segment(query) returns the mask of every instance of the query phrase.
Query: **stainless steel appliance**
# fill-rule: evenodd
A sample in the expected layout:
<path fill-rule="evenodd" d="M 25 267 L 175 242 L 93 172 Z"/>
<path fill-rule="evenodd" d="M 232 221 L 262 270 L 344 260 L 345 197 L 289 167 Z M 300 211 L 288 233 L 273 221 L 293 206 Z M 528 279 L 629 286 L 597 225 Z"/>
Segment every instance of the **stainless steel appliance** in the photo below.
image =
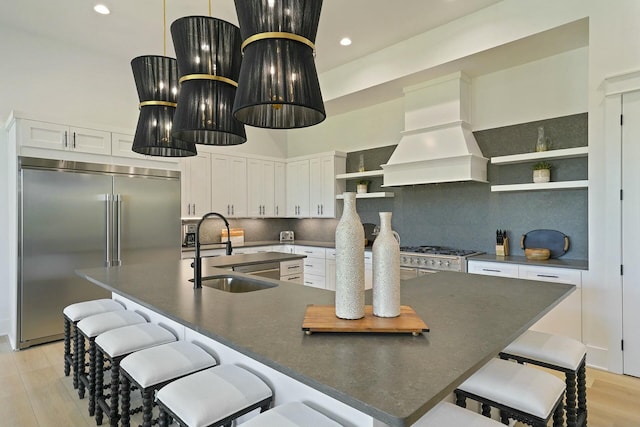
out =
<path fill-rule="evenodd" d="M 183 232 L 184 236 L 183 241 L 183 246 L 186 247 L 194 247 L 196 239 L 195 240 L 197 225 L 195 224 L 187 224 L 183 226 L 184 228 Z"/>
<path fill-rule="evenodd" d="M 482 252 L 471 250 L 463 250 L 439 246 L 417 246 L 413 247 L 401 247 L 400 258 L 401 277 L 404 279 L 412 278 L 421 275 L 442 271 L 466 272 L 467 267 L 467 257 L 482 253 Z"/>
<path fill-rule="evenodd" d="M 18 331 L 20 348 L 62 338 L 63 326 L 62 310 L 66 305 L 89 299 L 110 297 L 110 293 L 75 274 L 76 269 L 180 259 L 180 185 L 179 172 L 21 157 L 19 161 L 19 214 Z"/>
<path fill-rule="evenodd" d="M 263 263 L 250 265 L 240 266 L 236 266 L 232 269 L 237 272 L 259 276 L 277 280 L 281 279 L 280 278 L 280 262 L 269 262 L 267 263 Z"/>
<path fill-rule="evenodd" d="M 294 240 L 294 231 L 281 231 L 280 234 L 280 242 L 282 243 L 289 242 L 293 242 Z"/>

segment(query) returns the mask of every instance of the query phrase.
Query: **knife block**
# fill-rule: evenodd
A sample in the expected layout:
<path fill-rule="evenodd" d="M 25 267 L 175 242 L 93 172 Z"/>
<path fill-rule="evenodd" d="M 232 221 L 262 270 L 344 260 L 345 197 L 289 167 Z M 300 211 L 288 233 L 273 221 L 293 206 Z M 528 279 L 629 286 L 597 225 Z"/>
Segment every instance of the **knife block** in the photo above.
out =
<path fill-rule="evenodd" d="M 503 240 L 503 244 L 501 245 L 496 245 L 496 255 L 499 256 L 509 256 L 509 239 L 510 238 L 506 237 Z"/>

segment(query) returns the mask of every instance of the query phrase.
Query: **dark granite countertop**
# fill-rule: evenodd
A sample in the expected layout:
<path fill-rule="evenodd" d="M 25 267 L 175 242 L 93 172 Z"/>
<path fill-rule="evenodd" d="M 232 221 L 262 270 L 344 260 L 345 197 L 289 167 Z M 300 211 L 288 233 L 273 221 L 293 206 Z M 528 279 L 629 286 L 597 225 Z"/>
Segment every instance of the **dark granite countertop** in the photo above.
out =
<path fill-rule="evenodd" d="M 588 270 L 588 260 L 579 260 L 558 258 L 546 260 L 530 260 L 523 256 L 499 256 L 492 254 L 481 254 L 467 258 L 470 261 L 484 261 L 497 262 L 537 266 L 551 267 L 575 269 L 584 270 Z"/>
<path fill-rule="evenodd" d="M 418 336 L 391 334 L 315 334 L 307 336 L 300 330 L 307 304 L 334 305 L 334 292 L 266 279 L 278 287 L 241 294 L 228 293 L 205 287 L 194 290 L 188 279 L 192 277 L 191 259 L 171 263 L 134 265 L 77 271 L 80 276 L 191 328 L 391 426 L 408 426 L 452 392 L 457 386 L 575 289 L 573 285 L 447 272 L 440 272 L 402 282 L 401 297 L 403 303 L 411 305 L 432 330 Z M 366 291 L 367 304 L 371 304 L 371 291 Z"/>

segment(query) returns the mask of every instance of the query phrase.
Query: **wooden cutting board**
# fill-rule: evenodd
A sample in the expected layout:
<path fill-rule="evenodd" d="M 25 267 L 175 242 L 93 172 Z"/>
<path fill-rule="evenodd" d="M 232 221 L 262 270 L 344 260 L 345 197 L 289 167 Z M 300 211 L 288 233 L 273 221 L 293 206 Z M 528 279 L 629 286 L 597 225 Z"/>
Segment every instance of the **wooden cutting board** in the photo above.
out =
<path fill-rule="evenodd" d="M 429 328 L 425 323 L 410 306 L 401 306 L 401 312 L 398 317 L 390 318 L 378 317 L 373 315 L 373 307 L 370 305 L 365 306 L 365 318 L 354 320 L 349 320 L 338 318 L 335 314 L 335 306 L 308 305 L 305 314 L 302 326 L 302 330 L 308 335 L 314 332 L 365 333 L 411 333 L 416 336 L 423 332 L 429 332 Z"/>

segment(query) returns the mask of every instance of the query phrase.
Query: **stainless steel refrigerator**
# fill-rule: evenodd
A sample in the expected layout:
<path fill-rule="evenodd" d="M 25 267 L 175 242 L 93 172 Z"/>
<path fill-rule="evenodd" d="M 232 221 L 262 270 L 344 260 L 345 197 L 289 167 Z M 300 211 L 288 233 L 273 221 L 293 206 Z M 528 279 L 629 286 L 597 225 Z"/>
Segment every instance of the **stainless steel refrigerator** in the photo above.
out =
<path fill-rule="evenodd" d="M 180 172 L 21 157 L 19 161 L 19 175 L 18 310 L 19 348 L 63 338 L 63 324 L 62 310 L 66 305 L 91 299 L 110 297 L 108 292 L 76 275 L 75 270 L 87 268 L 180 259 Z"/>

